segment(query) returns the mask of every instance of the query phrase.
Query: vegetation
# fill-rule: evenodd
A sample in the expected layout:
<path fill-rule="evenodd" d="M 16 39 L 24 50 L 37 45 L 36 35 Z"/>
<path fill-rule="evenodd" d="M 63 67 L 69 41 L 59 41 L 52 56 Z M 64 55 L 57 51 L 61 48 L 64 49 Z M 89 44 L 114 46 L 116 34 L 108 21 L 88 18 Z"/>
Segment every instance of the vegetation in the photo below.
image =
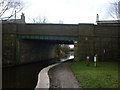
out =
<path fill-rule="evenodd" d="M 39 17 L 35 17 L 31 20 L 35 23 L 39 23 L 37 24 L 42 23 L 47 23 L 47 19 L 44 15 L 44 17 L 38 16 Z"/>
<path fill-rule="evenodd" d="M 9 19 L 14 16 L 15 16 L 15 14 L 20 12 L 24 7 L 24 4 L 22 0 L 0 0 L 0 19 Z"/>
<path fill-rule="evenodd" d="M 83 88 L 118 88 L 119 84 L 118 86 L 118 63 L 116 62 L 100 62 L 98 63 L 98 67 L 94 67 L 94 63 L 92 62 L 90 62 L 90 66 L 86 66 L 86 62 L 82 61 L 80 62 L 73 62 L 70 66 L 72 70 L 78 81 Z"/>
<path fill-rule="evenodd" d="M 115 19 L 118 20 L 120 19 L 120 0 L 113 0 L 113 2 L 110 2 L 110 3 L 109 7 L 107 11 L 108 11 L 108 16 L 110 16 Z"/>
<path fill-rule="evenodd" d="M 70 50 L 70 47 L 67 45 L 63 45 L 65 44 L 61 45 L 57 45 L 56 48 L 56 57 L 59 58 L 63 58 L 67 57 Z"/>

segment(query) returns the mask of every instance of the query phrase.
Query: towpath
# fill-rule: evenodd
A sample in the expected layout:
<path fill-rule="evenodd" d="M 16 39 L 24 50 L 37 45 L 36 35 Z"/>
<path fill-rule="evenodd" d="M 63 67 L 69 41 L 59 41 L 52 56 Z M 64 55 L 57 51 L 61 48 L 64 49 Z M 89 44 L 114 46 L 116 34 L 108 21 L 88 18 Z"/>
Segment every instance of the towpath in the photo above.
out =
<path fill-rule="evenodd" d="M 48 71 L 48 73 L 50 80 L 50 88 L 78 88 L 81 89 L 79 88 L 83 89 L 82 88 L 79 84 L 72 72 L 69 66 L 70 64 L 70 62 L 64 62 L 66 63 L 62 63 L 52 68 Z"/>

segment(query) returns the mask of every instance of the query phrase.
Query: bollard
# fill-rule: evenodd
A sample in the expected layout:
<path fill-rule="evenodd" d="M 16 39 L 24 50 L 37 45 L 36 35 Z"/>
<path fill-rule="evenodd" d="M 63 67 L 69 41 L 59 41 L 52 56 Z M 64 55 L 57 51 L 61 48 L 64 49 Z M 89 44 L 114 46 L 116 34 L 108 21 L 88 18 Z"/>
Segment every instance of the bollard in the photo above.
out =
<path fill-rule="evenodd" d="M 97 67 L 97 53 L 94 57 L 94 66 Z"/>

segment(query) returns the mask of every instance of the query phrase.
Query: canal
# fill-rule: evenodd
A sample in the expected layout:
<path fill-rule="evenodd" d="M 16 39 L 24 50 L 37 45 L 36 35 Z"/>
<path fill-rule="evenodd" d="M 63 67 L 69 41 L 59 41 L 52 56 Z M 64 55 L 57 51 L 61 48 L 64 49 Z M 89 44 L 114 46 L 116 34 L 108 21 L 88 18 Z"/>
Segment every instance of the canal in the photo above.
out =
<path fill-rule="evenodd" d="M 24 65 L 11 67 L 3 68 L 2 73 L 2 88 L 32 88 L 34 89 L 37 83 L 38 75 L 38 74 L 40 71 L 40 70 L 49 65 L 53 63 L 51 62 L 48 63 L 44 62 L 39 62 L 31 64 L 26 64 Z"/>
<path fill-rule="evenodd" d="M 48 60 L 44 62 L 40 62 L 28 64 L 17 66 L 11 67 L 7 67 L 2 69 L 2 86 L 3 90 L 5 88 L 30 88 L 34 90 L 34 88 L 35 88 L 37 84 L 38 76 L 39 72 L 45 67 L 47 67 L 47 66 L 52 64 L 56 62 L 54 60 L 50 62 L 47 62 L 51 60 Z M 60 62 L 63 62 L 69 59 L 73 59 L 74 58 L 73 53 L 71 56 L 71 52 L 68 57 L 63 59 L 60 59 Z"/>

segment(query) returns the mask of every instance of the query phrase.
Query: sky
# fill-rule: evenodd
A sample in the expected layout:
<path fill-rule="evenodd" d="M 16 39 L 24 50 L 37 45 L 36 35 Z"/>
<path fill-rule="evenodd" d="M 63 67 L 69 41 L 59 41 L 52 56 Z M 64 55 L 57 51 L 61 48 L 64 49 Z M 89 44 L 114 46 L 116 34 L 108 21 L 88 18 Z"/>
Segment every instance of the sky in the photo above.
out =
<path fill-rule="evenodd" d="M 96 21 L 96 15 L 98 12 L 99 16 L 99 19 L 102 20 L 110 19 L 111 18 L 107 16 L 107 11 L 109 4 L 110 1 L 113 1 L 111 0 L 24 0 L 27 2 L 27 6 L 23 11 L 24 15 L 25 13 L 26 21 L 27 23 L 31 23 L 33 22 L 33 18 L 40 17 L 46 17 L 47 23 L 57 23 L 70 24 L 87 23 L 95 23 Z"/>

